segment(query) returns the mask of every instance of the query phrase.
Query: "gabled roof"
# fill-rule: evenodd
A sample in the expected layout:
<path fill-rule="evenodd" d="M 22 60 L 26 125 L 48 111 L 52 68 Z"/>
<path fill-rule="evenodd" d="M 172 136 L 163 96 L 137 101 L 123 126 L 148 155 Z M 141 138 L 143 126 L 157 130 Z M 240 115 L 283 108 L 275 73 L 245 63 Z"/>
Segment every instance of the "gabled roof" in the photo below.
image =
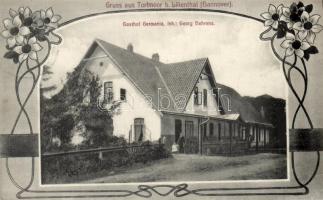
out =
<path fill-rule="evenodd" d="M 187 100 L 180 102 L 181 101 L 176 102 L 179 109 L 180 108 L 185 108 L 186 104 L 190 97 L 193 89 L 203 69 L 208 61 L 208 58 L 202 58 L 193 60 L 176 63 L 173 63 L 165 65 L 160 65 L 159 69 L 165 80 L 172 94 L 175 98 L 180 96 L 178 95 L 182 95 Z"/>
<path fill-rule="evenodd" d="M 207 58 L 199 59 L 176 63 L 165 64 L 135 53 L 99 39 L 94 40 L 108 55 L 122 71 L 146 97 L 150 97 L 154 106 L 162 105 L 162 110 L 172 111 L 179 107 L 180 108 L 184 108 L 199 77 L 208 60 Z M 169 96 L 171 106 L 167 108 L 168 102 L 158 102 L 158 95 L 163 96 Z M 184 95 L 180 97 L 187 100 L 184 102 L 178 102 L 175 104 L 174 98 L 179 94 Z"/>
<path fill-rule="evenodd" d="M 262 119 L 259 112 L 250 104 L 242 100 L 241 96 L 234 89 L 220 84 L 216 84 L 208 58 L 203 58 L 181 62 L 166 64 L 138 54 L 99 39 L 97 38 L 85 57 L 90 56 L 90 52 L 94 50 L 96 45 L 100 46 L 107 55 L 133 83 L 137 88 L 153 105 L 157 110 L 159 104 L 161 111 L 175 113 L 181 113 L 185 108 L 195 86 L 204 68 L 208 74 L 212 75 L 212 80 L 210 80 L 214 86 L 214 87 L 221 88 L 222 94 L 228 94 L 231 98 L 231 107 L 223 102 L 218 102 L 221 107 L 223 107 L 224 111 L 221 115 L 211 117 L 228 120 L 235 120 L 240 119 L 246 122 L 267 124 L 267 122 Z M 162 102 L 157 102 L 162 99 L 157 96 L 168 96 L 170 101 Z M 185 101 L 176 101 L 176 97 L 180 97 L 181 100 L 185 99 Z M 168 103 L 171 106 L 167 107 Z"/>

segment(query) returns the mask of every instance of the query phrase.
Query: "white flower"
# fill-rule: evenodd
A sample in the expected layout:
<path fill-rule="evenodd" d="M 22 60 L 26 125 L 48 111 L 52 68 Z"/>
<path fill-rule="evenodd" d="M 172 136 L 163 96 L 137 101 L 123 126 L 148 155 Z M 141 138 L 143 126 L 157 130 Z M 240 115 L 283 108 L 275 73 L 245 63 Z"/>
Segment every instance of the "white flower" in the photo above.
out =
<path fill-rule="evenodd" d="M 293 24 L 294 24 L 293 20 L 291 20 L 291 12 L 290 8 L 286 7 L 282 7 L 282 13 L 281 20 L 286 22 L 287 24 L 288 29 L 292 29 L 293 28 Z"/>
<path fill-rule="evenodd" d="M 58 26 L 58 22 L 61 18 L 61 16 L 59 15 L 54 15 L 54 13 L 52 9 L 53 8 L 48 8 L 46 11 L 42 10 L 40 12 L 40 17 L 42 25 L 45 26 L 55 28 Z"/>
<path fill-rule="evenodd" d="M 319 24 L 318 23 L 320 16 L 321 15 L 313 15 L 311 16 L 305 11 L 304 10 L 301 16 L 301 22 L 296 22 L 293 26 L 294 29 L 298 31 L 299 31 L 298 34 L 299 38 L 303 40 L 303 39 L 307 38 L 306 39 L 309 43 L 313 44 L 316 36 L 316 33 L 318 33 L 323 30 L 323 26 Z"/>
<path fill-rule="evenodd" d="M 302 40 L 296 36 L 290 33 L 286 33 L 286 40 L 285 40 L 281 43 L 281 47 L 285 49 L 286 49 L 285 54 L 286 57 L 293 55 L 294 53 L 301 58 L 303 58 L 304 54 L 304 50 L 308 49 L 310 46 L 311 45 L 307 42 L 303 40 Z"/>
<path fill-rule="evenodd" d="M 283 5 L 280 5 L 276 8 L 274 5 L 270 4 L 268 10 L 268 12 L 262 13 L 261 16 L 262 17 L 265 19 L 265 26 L 270 26 L 276 29 L 278 28 L 279 20 L 282 15 L 282 9 Z"/>
<path fill-rule="evenodd" d="M 34 36 L 27 41 L 28 40 L 24 40 L 23 44 L 15 47 L 14 50 L 15 51 L 19 54 L 19 61 L 20 63 L 29 58 L 33 60 L 37 60 L 38 57 L 37 52 L 41 50 L 42 48 L 40 44 L 39 44 Z"/>
<path fill-rule="evenodd" d="M 20 14 L 24 16 L 29 15 L 27 14 L 31 13 L 31 11 L 29 7 L 23 8 L 25 7 L 19 7 L 18 12 L 10 8 L 9 13 L 9 15 L 13 18 L 17 16 L 19 14 Z"/>
<path fill-rule="evenodd" d="M 7 38 L 7 42 L 10 48 L 11 47 L 12 47 L 16 45 L 16 44 L 20 44 L 23 42 L 24 38 L 24 36 L 28 35 L 30 32 L 29 28 L 25 26 L 23 26 L 22 22 L 18 14 L 12 19 L 5 19 L 3 22 L 6 29 L 2 32 L 2 36 L 6 38 Z"/>

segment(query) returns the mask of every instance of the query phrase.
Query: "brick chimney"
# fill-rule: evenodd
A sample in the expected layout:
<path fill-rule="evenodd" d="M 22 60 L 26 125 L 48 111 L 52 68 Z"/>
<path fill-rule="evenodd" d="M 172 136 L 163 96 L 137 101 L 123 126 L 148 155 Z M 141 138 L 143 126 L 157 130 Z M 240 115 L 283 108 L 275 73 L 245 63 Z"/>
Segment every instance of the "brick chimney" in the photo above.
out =
<path fill-rule="evenodd" d="M 159 60 L 160 58 L 158 53 L 154 53 L 152 56 L 152 60 L 157 61 L 155 62 L 159 62 Z"/>
<path fill-rule="evenodd" d="M 130 42 L 127 47 L 127 50 L 131 52 L 132 54 L 133 52 L 133 46 Z"/>

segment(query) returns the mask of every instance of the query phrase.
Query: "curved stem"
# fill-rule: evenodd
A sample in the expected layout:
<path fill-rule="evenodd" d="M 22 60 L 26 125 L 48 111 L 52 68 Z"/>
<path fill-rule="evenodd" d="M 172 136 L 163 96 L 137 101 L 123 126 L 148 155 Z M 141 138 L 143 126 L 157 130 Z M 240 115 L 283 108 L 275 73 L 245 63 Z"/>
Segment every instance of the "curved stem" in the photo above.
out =
<path fill-rule="evenodd" d="M 294 61 L 293 65 L 289 68 L 288 73 L 288 79 L 290 87 L 293 87 L 295 91 L 296 91 L 294 87 L 292 85 L 291 72 L 294 68 L 295 69 L 302 75 L 304 82 L 304 90 L 302 95 L 301 102 L 298 106 L 294 114 L 292 124 L 293 129 L 295 126 L 296 118 L 299 111 L 301 107 L 304 103 L 305 97 L 306 97 L 307 89 L 308 80 L 307 75 L 307 70 L 305 66 L 305 62 L 304 64 L 303 62 L 304 68 L 305 73 L 303 73 L 303 71 L 296 66 L 297 58 L 296 54 L 294 54 Z M 313 126 L 312 122 L 310 118 L 308 118 L 308 119 L 309 124 L 312 130 Z M 305 109 L 304 112 L 307 112 Z"/>
<path fill-rule="evenodd" d="M 58 41 L 54 42 L 55 41 L 51 41 L 51 43 L 57 45 L 61 43 L 62 42 L 62 38 L 57 34 L 52 31 L 50 31 L 51 34 L 58 38 Z"/>
<path fill-rule="evenodd" d="M 17 71 L 16 76 L 16 84 L 15 82 L 16 88 L 16 96 L 21 109 L 20 110 L 17 116 L 14 124 L 10 134 L 13 134 L 22 113 L 24 113 L 27 117 L 28 125 L 29 123 L 30 132 L 33 133 L 32 126 L 27 113 L 25 109 L 25 107 L 32 93 L 36 86 L 40 76 L 40 68 L 42 64 L 44 64 L 47 59 L 48 59 L 51 48 L 51 46 L 49 40 L 47 40 L 48 48 L 47 54 L 43 60 L 35 66 L 31 68 L 28 65 L 28 70 L 26 70 L 18 79 L 19 74 L 17 73 L 20 71 Z M 28 94 L 26 98 L 22 104 L 21 102 L 19 92 L 19 86 L 22 80 L 25 76 L 27 74 L 32 72 L 32 71 L 37 68 L 38 68 L 38 74 L 37 78 L 33 83 L 32 89 L 31 90 Z M 18 66 L 22 67 L 20 66 L 25 62 L 23 62 Z"/>
<path fill-rule="evenodd" d="M 277 58 L 282 61 L 283 65 L 284 75 L 287 82 L 289 86 L 289 87 L 297 100 L 299 104 L 303 110 L 308 122 L 311 125 L 309 126 L 313 126 L 312 123 L 312 122 L 304 105 L 298 94 L 294 88 L 290 80 L 287 75 L 286 70 L 285 64 L 290 65 L 288 66 L 293 67 L 294 64 L 292 64 L 286 61 L 286 56 L 282 59 L 279 55 L 275 49 L 274 44 L 274 40 L 277 34 L 275 34 L 272 39 L 271 42 L 271 46 L 274 53 Z M 299 68 L 295 68 L 302 76 L 305 82 L 306 79 L 306 77 L 305 75 Z M 292 128 L 294 128 L 293 125 Z"/>
<path fill-rule="evenodd" d="M 261 33 L 259 37 L 260 39 L 260 40 L 265 41 L 269 41 L 273 38 L 271 37 L 264 38 L 263 36 L 271 30 L 272 30 L 272 27 L 269 27 L 268 29 Z"/>

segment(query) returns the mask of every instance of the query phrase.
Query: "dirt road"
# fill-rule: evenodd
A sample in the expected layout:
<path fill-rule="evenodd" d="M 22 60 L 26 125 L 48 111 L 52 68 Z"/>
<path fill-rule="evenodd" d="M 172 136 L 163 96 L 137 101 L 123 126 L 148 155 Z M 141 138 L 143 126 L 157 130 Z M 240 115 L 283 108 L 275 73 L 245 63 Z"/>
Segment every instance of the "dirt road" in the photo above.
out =
<path fill-rule="evenodd" d="M 179 154 L 175 154 L 173 158 L 156 161 L 142 166 L 143 165 L 134 166 L 129 170 L 122 170 L 110 173 L 108 175 L 83 182 L 90 183 L 104 183 L 111 182 L 115 183 L 136 182 L 150 182 L 187 181 L 203 181 L 226 180 L 246 180 L 269 179 L 283 179 L 287 178 L 287 169 L 286 156 L 281 154 L 275 154 L 264 153 L 260 154 L 235 157 L 211 156 L 187 155 Z"/>

